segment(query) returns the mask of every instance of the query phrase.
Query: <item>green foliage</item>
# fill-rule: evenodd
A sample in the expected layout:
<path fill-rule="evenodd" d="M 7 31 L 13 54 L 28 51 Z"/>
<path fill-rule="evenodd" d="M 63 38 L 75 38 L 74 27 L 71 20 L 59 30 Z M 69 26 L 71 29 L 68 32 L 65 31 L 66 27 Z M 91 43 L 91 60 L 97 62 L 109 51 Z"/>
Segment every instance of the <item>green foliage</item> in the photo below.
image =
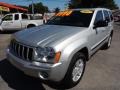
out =
<path fill-rule="evenodd" d="M 16 6 L 21 7 L 25 9 L 29 9 L 28 8 L 27 6 L 18 5 Z"/>
<path fill-rule="evenodd" d="M 48 12 L 49 10 L 47 6 L 45 6 L 40 2 L 38 3 L 34 3 L 34 13 L 39 13 L 43 14 L 44 12 Z M 32 4 L 30 4 L 29 7 L 28 11 L 29 9 L 29 13 L 32 13 Z"/>
<path fill-rule="evenodd" d="M 114 1 L 115 0 L 70 0 L 69 4 L 69 8 L 90 8 L 103 7 L 111 9 L 117 9 L 118 8 Z"/>
<path fill-rule="evenodd" d="M 19 12 L 24 13 L 26 13 L 26 11 L 23 11 L 15 9 L 10 9 L 10 12 L 13 13 Z M 18 5 L 14 5 L 20 7 L 21 7 L 25 9 L 29 9 L 28 8 L 27 6 Z"/>

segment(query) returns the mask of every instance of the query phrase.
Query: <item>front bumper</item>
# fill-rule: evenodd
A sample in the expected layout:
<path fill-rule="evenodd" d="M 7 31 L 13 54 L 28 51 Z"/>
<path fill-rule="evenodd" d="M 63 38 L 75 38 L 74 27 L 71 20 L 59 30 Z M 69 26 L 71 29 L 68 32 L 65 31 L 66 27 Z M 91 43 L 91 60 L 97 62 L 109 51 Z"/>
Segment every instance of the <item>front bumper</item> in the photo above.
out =
<path fill-rule="evenodd" d="M 61 81 L 64 77 L 65 74 L 61 72 L 63 71 L 62 66 L 63 68 L 62 63 L 52 64 L 43 63 L 35 62 L 32 63 L 21 59 L 13 55 L 9 50 L 8 48 L 7 50 L 7 58 L 11 63 L 12 64 L 16 67 L 22 71 L 26 74 L 31 76 L 38 77 L 43 80 L 48 80 L 57 81 Z"/>

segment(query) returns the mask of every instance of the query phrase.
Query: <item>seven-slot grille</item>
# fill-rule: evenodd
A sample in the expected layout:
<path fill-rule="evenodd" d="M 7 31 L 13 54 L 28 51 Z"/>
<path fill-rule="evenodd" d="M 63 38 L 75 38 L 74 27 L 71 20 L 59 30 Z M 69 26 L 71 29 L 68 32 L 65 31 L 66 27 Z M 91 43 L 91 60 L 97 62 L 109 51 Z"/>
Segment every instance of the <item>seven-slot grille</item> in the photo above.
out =
<path fill-rule="evenodd" d="M 33 48 L 23 45 L 18 42 L 14 40 L 12 40 L 10 45 L 11 51 L 11 52 L 17 56 L 18 57 L 24 60 L 31 61 L 32 61 L 33 57 Z"/>

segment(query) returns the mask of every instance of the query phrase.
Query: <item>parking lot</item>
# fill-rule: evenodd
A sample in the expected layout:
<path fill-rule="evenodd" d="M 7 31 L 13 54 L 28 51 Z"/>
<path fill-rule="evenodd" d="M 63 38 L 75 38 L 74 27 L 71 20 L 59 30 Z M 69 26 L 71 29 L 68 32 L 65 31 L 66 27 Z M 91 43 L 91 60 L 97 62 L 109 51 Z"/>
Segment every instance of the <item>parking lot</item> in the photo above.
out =
<path fill-rule="evenodd" d="M 75 87 L 69 90 L 120 90 L 120 23 L 116 23 L 114 26 L 114 32 L 112 44 L 110 48 L 110 49 L 103 51 L 105 50 L 101 50 L 96 53 L 90 60 L 88 63 L 87 63 L 85 72 L 83 77 L 80 83 Z M 5 51 L 8 44 L 9 43 L 11 34 L 15 33 L 13 32 L 6 32 L 0 34 L 0 90 L 54 90 L 58 89 L 61 90 L 61 89 L 53 84 L 49 83 L 43 83 L 38 79 L 30 77 L 25 75 L 20 71 L 18 70 L 9 63 L 6 58 Z"/>

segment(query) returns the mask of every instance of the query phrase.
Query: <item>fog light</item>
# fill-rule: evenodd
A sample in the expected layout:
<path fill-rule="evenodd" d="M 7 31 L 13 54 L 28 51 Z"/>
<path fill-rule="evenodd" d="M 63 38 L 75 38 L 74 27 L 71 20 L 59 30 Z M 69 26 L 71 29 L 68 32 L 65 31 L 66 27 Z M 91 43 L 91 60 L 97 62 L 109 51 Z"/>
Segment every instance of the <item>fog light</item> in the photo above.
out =
<path fill-rule="evenodd" d="M 42 71 L 42 72 L 39 73 L 39 77 L 42 79 L 46 80 L 48 77 L 49 76 L 47 72 Z"/>

